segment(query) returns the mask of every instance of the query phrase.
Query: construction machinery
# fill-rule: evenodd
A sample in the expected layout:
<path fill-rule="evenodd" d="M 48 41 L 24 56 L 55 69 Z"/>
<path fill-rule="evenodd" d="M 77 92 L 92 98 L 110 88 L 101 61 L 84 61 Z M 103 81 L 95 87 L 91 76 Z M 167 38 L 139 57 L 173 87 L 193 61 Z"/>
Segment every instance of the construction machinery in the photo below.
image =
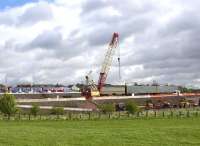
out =
<path fill-rule="evenodd" d="M 83 87 L 82 91 L 82 95 L 86 97 L 86 99 L 90 99 L 94 96 L 100 96 L 101 94 L 102 89 L 105 84 L 108 74 L 109 71 L 112 63 L 113 57 L 115 53 L 116 49 L 118 46 L 119 38 L 119 34 L 115 32 L 113 34 L 107 50 L 103 63 L 101 69 L 97 86 L 96 86 L 94 82 L 91 78 L 91 72 L 87 74 L 85 78 L 86 78 L 86 86 Z M 119 72 L 119 77 L 120 75 L 120 55 L 118 56 Z"/>
<path fill-rule="evenodd" d="M 82 94 L 88 99 L 94 96 L 100 96 L 100 93 L 97 88 L 91 76 L 92 72 L 91 70 L 85 77 L 86 81 L 86 83 L 84 87 L 83 86 L 83 90 Z"/>

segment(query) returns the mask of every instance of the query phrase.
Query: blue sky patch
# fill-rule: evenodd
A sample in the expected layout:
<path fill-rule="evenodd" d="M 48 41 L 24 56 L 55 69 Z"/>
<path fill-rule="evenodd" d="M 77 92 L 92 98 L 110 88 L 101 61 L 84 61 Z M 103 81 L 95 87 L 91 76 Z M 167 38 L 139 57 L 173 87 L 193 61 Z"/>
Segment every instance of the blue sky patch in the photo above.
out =
<path fill-rule="evenodd" d="M 0 9 L 3 9 L 9 7 L 14 7 L 26 4 L 27 3 L 40 1 L 38 0 L 0 0 Z M 54 1 L 52 0 L 46 0 L 49 1 Z"/>

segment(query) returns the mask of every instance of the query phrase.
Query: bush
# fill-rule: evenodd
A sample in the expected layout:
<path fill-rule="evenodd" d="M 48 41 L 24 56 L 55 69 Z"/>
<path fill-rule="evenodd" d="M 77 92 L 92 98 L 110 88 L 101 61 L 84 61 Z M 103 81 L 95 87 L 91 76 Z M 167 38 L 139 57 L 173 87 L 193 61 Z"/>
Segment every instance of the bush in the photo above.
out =
<path fill-rule="evenodd" d="M 138 107 L 134 102 L 130 101 L 126 103 L 125 107 L 126 111 L 130 114 L 135 114 L 138 110 L 139 112 L 139 108 Z"/>
<path fill-rule="evenodd" d="M 113 104 L 104 104 L 100 106 L 100 110 L 104 113 L 111 113 L 115 111 L 115 105 Z"/>
<path fill-rule="evenodd" d="M 9 120 L 11 115 L 16 113 L 17 111 L 15 97 L 11 94 L 5 94 L 1 96 L 0 99 L 0 111 L 4 114 L 8 116 L 8 118 Z"/>
<path fill-rule="evenodd" d="M 64 108 L 62 107 L 53 107 L 51 111 L 51 114 L 56 115 L 63 115 L 64 113 Z"/>
<path fill-rule="evenodd" d="M 39 106 L 35 104 L 33 105 L 32 106 L 30 110 L 30 114 L 34 115 L 36 117 L 38 113 L 40 110 Z"/>

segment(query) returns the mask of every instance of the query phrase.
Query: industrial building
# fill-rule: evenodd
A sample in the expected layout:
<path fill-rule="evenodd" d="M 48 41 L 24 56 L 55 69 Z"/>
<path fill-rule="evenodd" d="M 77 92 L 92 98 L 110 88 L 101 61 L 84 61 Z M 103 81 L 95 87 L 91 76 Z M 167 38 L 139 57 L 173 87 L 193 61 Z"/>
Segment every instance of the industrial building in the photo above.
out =
<path fill-rule="evenodd" d="M 125 95 L 125 85 L 105 85 L 102 89 L 102 90 L 101 94 L 105 96 L 108 95 Z"/>
<path fill-rule="evenodd" d="M 177 86 L 172 86 L 160 85 L 156 86 L 148 85 L 150 86 L 144 85 L 128 85 L 127 88 L 127 94 L 130 95 L 134 94 L 136 95 L 147 94 L 151 94 L 166 93 L 177 93 L 175 92 L 179 89 L 178 88 Z"/>
<path fill-rule="evenodd" d="M 160 85 L 156 86 L 148 85 L 105 85 L 102 90 L 102 95 L 141 95 L 150 94 L 167 93 L 175 93 L 178 89 L 178 87 L 176 86 L 172 86 Z"/>

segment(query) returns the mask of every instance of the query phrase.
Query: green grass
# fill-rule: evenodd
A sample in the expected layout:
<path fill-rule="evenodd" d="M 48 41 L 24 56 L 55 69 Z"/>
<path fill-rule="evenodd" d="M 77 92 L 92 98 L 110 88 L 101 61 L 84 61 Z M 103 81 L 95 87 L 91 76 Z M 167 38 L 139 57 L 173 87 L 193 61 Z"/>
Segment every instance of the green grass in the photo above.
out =
<path fill-rule="evenodd" d="M 0 121 L 0 146 L 134 146 L 143 146 L 141 145 L 150 146 L 200 146 L 200 118 L 176 118 L 168 119 L 144 119 L 122 120 L 101 120 L 97 121 L 93 120 L 89 121 Z"/>

